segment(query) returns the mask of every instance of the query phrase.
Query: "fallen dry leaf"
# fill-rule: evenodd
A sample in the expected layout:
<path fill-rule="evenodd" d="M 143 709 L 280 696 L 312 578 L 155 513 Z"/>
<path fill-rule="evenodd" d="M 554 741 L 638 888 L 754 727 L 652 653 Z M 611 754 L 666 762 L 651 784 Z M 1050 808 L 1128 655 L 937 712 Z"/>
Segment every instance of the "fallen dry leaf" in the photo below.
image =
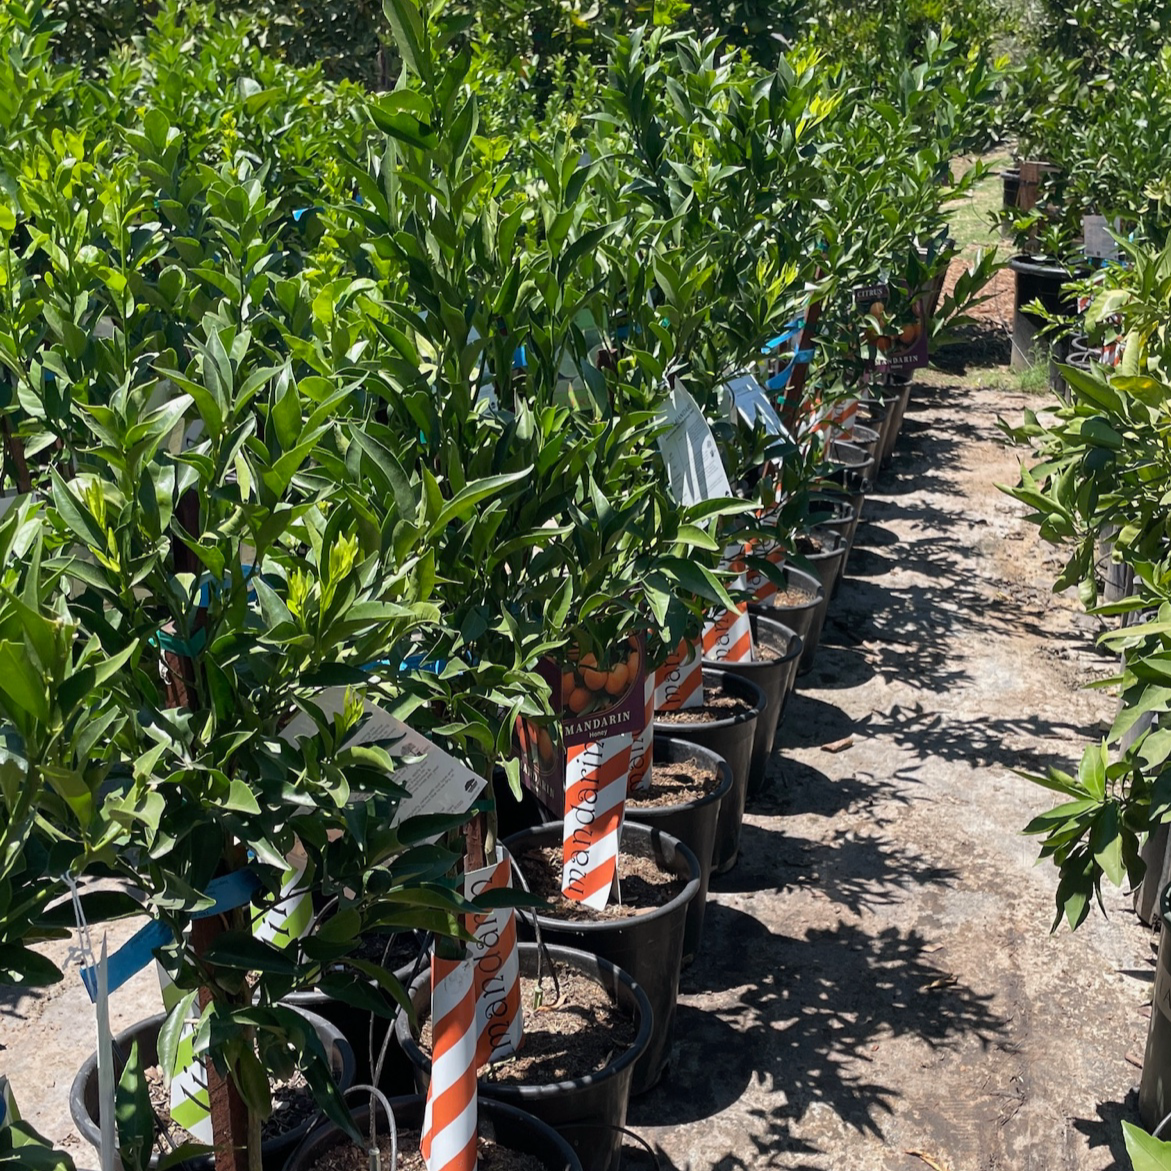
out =
<path fill-rule="evenodd" d="M 919 992 L 947 987 L 956 984 L 958 980 L 957 976 L 953 974 L 946 974 L 930 982 L 921 987 Z"/>
<path fill-rule="evenodd" d="M 920 1159 L 935 1171 L 948 1171 L 947 1167 L 931 1156 L 919 1150 L 905 1150 L 903 1154 Z"/>
<path fill-rule="evenodd" d="M 854 742 L 853 736 L 848 736 L 837 741 L 822 745 L 820 750 L 832 753 L 836 753 L 847 749 L 853 746 Z"/>

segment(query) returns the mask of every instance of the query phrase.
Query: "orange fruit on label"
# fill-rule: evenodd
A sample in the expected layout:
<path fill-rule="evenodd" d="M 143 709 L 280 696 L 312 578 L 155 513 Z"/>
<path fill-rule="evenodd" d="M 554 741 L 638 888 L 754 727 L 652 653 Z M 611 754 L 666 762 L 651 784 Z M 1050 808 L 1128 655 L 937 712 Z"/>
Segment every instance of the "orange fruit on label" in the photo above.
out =
<path fill-rule="evenodd" d="M 582 687 L 576 687 L 570 694 L 567 701 L 567 705 L 572 713 L 580 715 L 589 705 L 594 698 L 590 691 Z"/>
<path fill-rule="evenodd" d="M 554 757 L 554 747 L 551 735 L 548 730 L 542 727 L 538 732 L 537 742 L 540 759 L 543 763 L 552 764 Z"/>
<path fill-rule="evenodd" d="M 612 696 L 619 696 L 625 689 L 629 681 L 629 671 L 627 665 L 620 663 L 611 670 L 605 685 L 606 692 Z"/>

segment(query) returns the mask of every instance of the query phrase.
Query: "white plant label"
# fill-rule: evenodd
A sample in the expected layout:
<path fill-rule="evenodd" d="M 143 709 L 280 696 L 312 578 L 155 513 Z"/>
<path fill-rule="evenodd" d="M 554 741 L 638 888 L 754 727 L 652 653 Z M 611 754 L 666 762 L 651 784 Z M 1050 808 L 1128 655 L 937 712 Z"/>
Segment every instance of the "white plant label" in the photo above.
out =
<path fill-rule="evenodd" d="M 769 435 L 791 440 L 791 436 L 781 421 L 767 392 L 752 374 L 746 374 L 725 383 L 725 404 L 730 422 L 736 423 L 737 417 L 754 429 L 759 421 Z"/>
<path fill-rule="evenodd" d="M 358 731 L 347 739 L 346 745 L 359 745 L 381 741 L 390 741 L 389 753 L 397 759 L 393 779 L 408 791 L 395 813 L 392 824 L 397 824 L 407 818 L 433 814 L 451 815 L 465 813 L 485 788 L 487 782 L 428 739 L 366 699 L 364 707 L 367 718 Z M 325 690 L 316 700 L 316 704 L 327 717 L 342 710 L 347 690 L 339 687 Z M 308 715 L 302 714 L 294 718 L 282 732 L 282 736 L 291 742 L 314 733 L 315 725 Z"/>
<path fill-rule="evenodd" d="M 712 499 L 731 496 L 731 488 L 710 428 L 693 397 L 681 386 L 677 384 L 671 389 L 668 401 L 663 410 L 661 420 L 668 428 L 657 439 L 667 470 L 672 490 L 679 501 L 688 507 Z"/>

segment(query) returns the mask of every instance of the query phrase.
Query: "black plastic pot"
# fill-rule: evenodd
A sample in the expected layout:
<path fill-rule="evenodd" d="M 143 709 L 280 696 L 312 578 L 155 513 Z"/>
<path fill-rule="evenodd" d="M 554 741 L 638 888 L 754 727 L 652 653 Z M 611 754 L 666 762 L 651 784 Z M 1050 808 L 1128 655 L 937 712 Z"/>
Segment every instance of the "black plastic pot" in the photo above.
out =
<path fill-rule="evenodd" d="M 737 860 L 758 713 L 765 705 L 765 697 L 756 683 L 724 671 L 703 668 L 704 688 L 722 686 L 728 694 L 740 697 L 752 704 L 752 710 L 719 721 L 663 724 L 661 730 L 673 737 L 706 747 L 727 762 L 733 775 L 733 787 L 721 803 L 713 855 L 713 874 L 723 874 L 730 870 Z"/>
<path fill-rule="evenodd" d="M 718 784 L 712 792 L 694 800 L 671 806 L 641 807 L 627 800 L 626 812 L 632 820 L 671 835 L 687 845 L 696 856 L 700 871 L 699 891 L 688 905 L 684 933 L 682 967 L 688 966 L 698 953 L 701 942 L 712 863 L 712 857 L 721 803 L 732 789 L 733 777 L 727 762 L 713 752 L 701 746 L 663 734 L 656 734 L 653 741 L 653 767 L 675 763 L 693 761 L 712 768 L 719 776 Z"/>
<path fill-rule="evenodd" d="M 868 492 L 872 489 L 875 464 L 873 457 L 856 444 L 840 440 L 832 440 L 829 447 L 826 478 L 836 483 L 851 495 Z"/>
<path fill-rule="evenodd" d="M 1002 206 L 1005 212 L 1014 215 L 1018 208 L 1018 200 L 1020 185 L 1020 168 L 1009 168 L 1001 172 L 1002 186 Z"/>
<path fill-rule="evenodd" d="M 480 1100 L 490 1098 L 520 1108 L 551 1126 L 570 1142 L 581 1161 L 583 1171 L 618 1171 L 621 1155 L 621 1132 L 615 1128 L 624 1127 L 634 1066 L 649 1044 L 652 1028 L 652 1010 L 647 996 L 630 975 L 603 958 L 564 947 L 550 946 L 546 949 L 553 962 L 592 979 L 608 993 L 612 1001 L 633 1015 L 638 1030 L 634 1043 L 610 1062 L 603 1070 L 579 1078 L 543 1085 L 515 1085 L 479 1079 Z M 424 1094 L 430 1079 L 431 1061 L 417 1043 L 405 1014 L 400 1016 L 395 1033 L 415 1070 L 417 1089 Z M 519 963 L 522 977 L 535 977 L 538 968 L 537 945 L 530 943 L 519 943 Z M 411 1000 L 417 1011 L 429 1005 L 430 977 L 427 972 L 410 989 Z"/>
<path fill-rule="evenodd" d="M 777 601 L 778 595 L 774 594 L 763 603 L 749 603 L 749 611 L 776 618 L 795 632 L 806 642 L 817 618 L 819 609 L 825 610 L 829 600 L 818 578 L 811 574 L 787 565 L 783 571 L 789 588 L 799 588 L 813 595 L 813 600 L 792 605 Z"/>
<path fill-rule="evenodd" d="M 848 442 L 864 451 L 873 459 L 876 454 L 880 436 L 880 432 L 871 426 L 861 422 L 856 422 L 853 428 Z"/>
<path fill-rule="evenodd" d="M 837 577 L 843 566 L 846 549 L 842 535 L 832 530 L 815 528 L 813 532 L 824 546 L 821 552 L 802 555 L 811 567 L 811 571 L 818 579 L 825 593 L 825 604 L 817 609 L 808 634 L 805 638 L 798 674 L 805 674 L 812 668 L 827 614 L 829 600 L 832 596 Z"/>
<path fill-rule="evenodd" d="M 1011 364 L 1013 369 L 1028 369 L 1037 361 L 1049 359 L 1047 348 L 1039 342 L 1038 335 L 1045 323 L 1041 317 L 1026 310 L 1025 306 L 1037 300 L 1054 316 L 1074 317 L 1077 311 L 1076 300 L 1063 291 L 1063 286 L 1076 275 L 1063 265 L 1024 255 L 1019 255 L 1010 259 L 1009 266 L 1015 274 L 1015 289 Z"/>
<path fill-rule="evenodd" d="M 892 416 L 881 457 L 878 462 L 880 468 L 888 467 L 901 432 L 912 389 L 913 376 L 909 374 L 900 374 L 890 373 L 885 376 L 884 395 L 885 401 L 889 402 Z"/>
<path fill-rule="evenodd" d="M 319 1016 L 338 1029 L 352 1051 L 354 1062 L 354 1081 L 358 1084 L 370 1084 L 373 1074 L 373 1063 L 377 1061 L 387 1030 L 394 1028 L 389 1020 L 376 1017 L 374 1031 L 374 1052 L 372 1061 L 370 1049 L 370 1027 L 371 1013 L 314 989 L 290 994 L 283 1003 Z M 392 1037 L 387 1047 L 379 1089 L 390 1098 L 412 1093 L 414 1087 L 413 1069 Z M 394 974 L 404 988 L 409 986 L 417 972 L 427 966 L 425 960 L 418 970 L 414 961 L 394 969 Z"/>
<path fill-rule="evenodd" d="M 629 973 L 647 995 L 653 1014 L 651 1042 L 636 1064 L 631 1086 L 631 1096 L 637 1096 L 655 1087 L 669 1064 L 688 904 L 698 895 L 701 869 L 693 852 L 676 837 L 628 819 L 622 825 L 620 853 L 654 859 L 661 868 L 686 881 L 684 890 L 662 906 L 628 918 L 592 921 L 567 920 L 536 912 L 542 938 L 550 942 L 598 955 Z M 531 828 L 506 840 L 505 845 L 523 867 L 522 853 L 530 847 L 553 846 L 560 852 L 563 840 L 563 822 L 553 822 L 546 826 Z M 519 916 L 518 924 L 522 937 L 532 938 L 532 925 L 528 916 Z"/>
<path fill-rule="evenodd" d="M 704 661 L 704 666 L 723 670 L 756 683 L 766 698 L 757 720 L 746 792 L 746 799 L 758 795 L 765 789 L 768 763 L 773 747 L 776 729 L 785 697 L 793 682 L 803 643 L 798 634 L 777 620 L 757 614 L 749 615 L 755 644 L 767 646 L 777 654 L 777 658 L 732 663 Z"/>
<path fill-rule="evenodd" d="M 1162 924 L 1147 1040 L 1139 1088 L 1139 1113 L 1144 1126 L 1153 1130 L 1171 1111 L 1171 884 L 1163 888 L 1159 902 L 1159 910 Z"/>
<path fill-rule="evenodd" d="M 98 1118 L 98 1083 L 97 1056 L 94 1052 L 84 1062 L 74 1080 L 70 1094 L 70 1111 L 74 1124 L 84 1140 L 99 1150 L 101 1139 Z M 339 1030 L 315 1013 L 298 1009 L 314 1028 L 330 1059 L 335 1082 L 342 1091 L 353 1083 L 354 1061 L 349 1046 Z M 167 1014 L 158 1014 L 142 1021 L 114 1037 L 116 1061 L 119 1053 L 125 1058 L 129 1055 L 132 1044 L 137 1041 L 140 1061 L 144 1069 L 158 1064 L 158 1034 Z M 264 1171 L 282 1171 L 288 1157 L 314 1125 L 316 1119 L 310 1118 L 285 1133 L 262 1142 L 261 1155 Z M 177 1165 L 179 1171 L 211 1171 L 215 1164 L 213 1155 L 195 1155 Z M 157 1152 L 151 1156 L 150 1167 L 157 1167 L 159 1159 Z"/>
<path fill-rule="evenodd" d="M 867 397 L 861 400 L 858 417 L 865 425 L 878 432 L 879 438 L 873 453 L 877 466 L 881 465 L 882 455 L 887 446 L 890 432 L 895 420 L 895 405 L 889 398 L 882 400 L 876 397 Z"/>
<path fill-rule="evenodd" d="M 580 1160 L 567 1140 L 540 1119 L 507 1103 L 481 1097 L 477 1103 L 478 1127 L 481 1138 L 489 1137 L 505 1150 L 535 1157 L 547 1171 L 582 1171 Z M 315 1171 L 318 1161 L 346 1138 L 339 1128 L 331 1124 L 318 1128 L 305 1138 L 286 1164 L 285 1171 Z M 426 1098 L 418 1095 L 392 1097 L 390 1104 L 397 1128 L 422 1132 Z M 370 1114 L 369 1104 L 351 1111 L 360 1132 L 367 1133 Z M 384 1117 L 380 1108 L 376 1117 Z"/>
<path fill-rule="evenodd" d="M 864 494 L 847 494 L 843 491 L 835 492 L 828 491 L 812 494 L 809 504 L 810 518 L 816 518 L 814 529 L 836 531 L 841 535 L 845 544 L 845 553 L 833 587 L 835 595 L 846 570 L 856 535 L 862 506 L 865 498 Z"/>

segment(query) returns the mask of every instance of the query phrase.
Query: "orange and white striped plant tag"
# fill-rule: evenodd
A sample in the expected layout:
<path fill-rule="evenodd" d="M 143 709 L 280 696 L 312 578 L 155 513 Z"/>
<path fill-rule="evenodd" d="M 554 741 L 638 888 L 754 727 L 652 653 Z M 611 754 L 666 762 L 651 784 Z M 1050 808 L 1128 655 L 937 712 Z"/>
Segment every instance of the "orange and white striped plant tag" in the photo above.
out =
<path fill-rule="evenodd" d="M 656 712 L 683 710 L 702 706 L 704 702 L 701 646 L 695 646 L 683 640 L 678 647 L 657 670 L 655 676 L 655 699 L 654 704 Z"/>
<path fill-rule="evenodd" d="M 620 831 L 624 808 L 632 746 L 632 734 L 627 732 L 568 747 L 563 838 L 563 869 L 561 890 L 565 897 L 597 910 L 607 905 L 616 878 Z"/>
<path fill-rule="evenodd" d="M 706 659 L 732 663 L 750 661 L 753 657 L 752 631 L 746 603 L 741 603 L 736 610 L 722 612 L 705 624 L 703 635 L 703 654 Z"/>
<path fill-rule="evenodd" d="M 510 908 L 497 908 L 485 914 L 467 916 L 465 925 L 476 941 L 469 949 L 475 968 L 474 975 L 476 1026 L 476 1068 L 509 1057 L 519 1049 L 523 1035 L 523 1016 L 520 1006 L 519 960 L 515 911 Z M 464 895 L 471 900 L 488 890 L 512 889 L 512 864 L 507 850 L 498 844 L 492 861 L 486 867 L 464 872 Z"/>
<path fill-rule="evenodd" d="M 829 431 L 829 438 L 838 440 L 851 441 L 854 437 L 859 401 L 856 397 L 835 402 L 829 411 L 828 418 L 830 424 Z"/>
<path fill-rule="evenodd" d="M 744 586 L 746 590 L 751 591 L 754 601 L 763 604 L 779 592 L 778 586 L 760 570 L 750 568 L 746 570 Z M 784 563 L 786 552 L 784 546 L 777 540 L 759 540 L 752 550 L 754 556 L 763 557 L 773 564 L 779 566 Z M 760 515 L 761 524 L 775 523 L 777 513 L 773 512 Z"/>
<path fill-rule="evenodd" d="M 432 1023 L 433 1033 L 432 1072 L 426 1100 L 421 1149 L 428 1171 L 476 1171 L 478 1145 L 476 1061 L 476 1007 L 474 961 L 470 959 L 449 960 L 432 953 Z"/>
<path fill-rule="evenodd" d="M 753 654 L 752 630 L 746 603 L 740 603 L 735 610 L 719 612 L 705 624 L 703 635 L 703 657 L 726 662 L 740 662 L 752 660 Z M 732 588 L 738 591 L 746 588 L 745 566 L 743 559 L 745 546 L 733 546 L 725 551 L 724 566 L 740 575 L 732 582 Z"/>
<path fill-rule="evenodd" d="M 631 760 L 628 775 L 628 793 L 647 792 L 651 788 L 654 732 L 655 692 L 655 674 L 648 671 L 644 677 L 644 702 L 641 728 L 633 733 Z"/>

